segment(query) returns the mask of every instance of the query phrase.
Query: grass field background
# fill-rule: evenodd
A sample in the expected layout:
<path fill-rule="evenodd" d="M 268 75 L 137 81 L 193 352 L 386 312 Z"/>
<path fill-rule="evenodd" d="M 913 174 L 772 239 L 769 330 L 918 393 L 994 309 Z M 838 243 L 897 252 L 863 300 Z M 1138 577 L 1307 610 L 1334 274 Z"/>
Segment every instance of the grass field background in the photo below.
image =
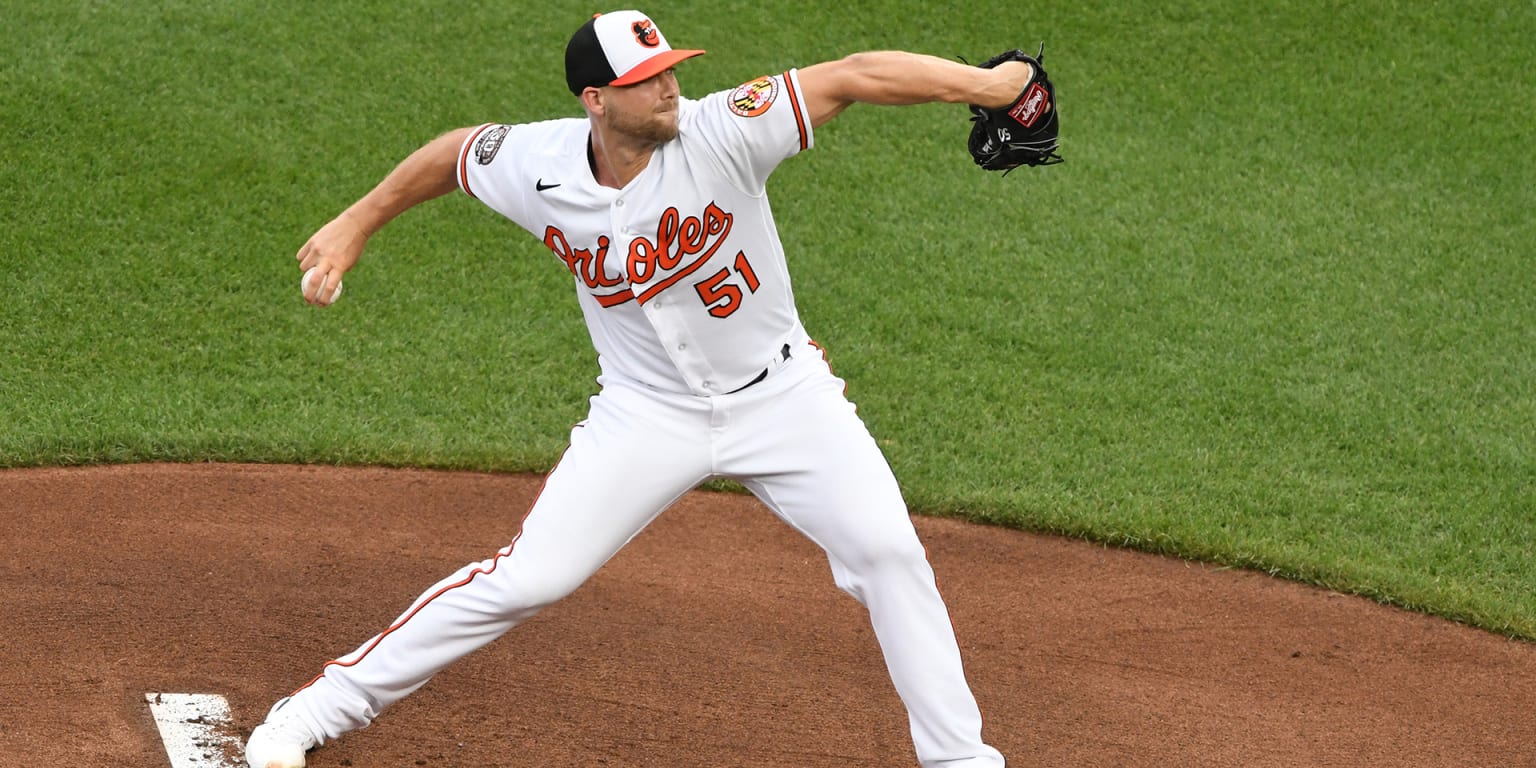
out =
<path fill-rule="evenodd" d="M 1535 4 L 1500 2 L 1055 2 L 1004 8 L 975 3 L 717 1 L 646 4 L 674 45 L 711 50 L 679 69 L 685 94 L 697 96 L 763 74 L 877 47 L 976 59 L 1047 40 L 1045 61 L 1059 87 L 1066 164 L 997 177 L 970 166 L 961 107 L 855 108 L 817 133 L 817 149 L 784 165 L 770 184 L 803 315 L 886 450 L 915 509 L 1254 568 L 1536 640 L 1536 237 Z M 0 184 L 0 467 L 146 461 L 318 462 L 536 471 L 551 466 L 594 388 L 595 362 L 564 269 L 532 238 L 462 195 L 416 209 L 377 236 L 338 305 L 322 312 L 301 304 L 293 255 L 309 234 L 434 135 L 462 125 L 576 114 L 559 65 L 566 36 L 593 8 L 551 4 L 400 2 L 0 2 L 0 129 L 7 135 Z"/>

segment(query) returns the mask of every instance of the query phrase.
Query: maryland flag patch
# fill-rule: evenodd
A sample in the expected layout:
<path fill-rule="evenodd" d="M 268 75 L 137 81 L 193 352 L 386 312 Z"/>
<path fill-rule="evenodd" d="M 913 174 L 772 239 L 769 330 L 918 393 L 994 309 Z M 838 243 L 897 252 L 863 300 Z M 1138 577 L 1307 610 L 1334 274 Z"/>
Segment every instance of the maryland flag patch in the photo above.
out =
<path fill-rule="evenodd" d="M 778 94 L 778 84 L 773 78 L 764 76 L 738 86 L 729 97 L 729 106 L 732 112 L 743 117 L 754 117 L 764 114 L 771 106 Z"/>

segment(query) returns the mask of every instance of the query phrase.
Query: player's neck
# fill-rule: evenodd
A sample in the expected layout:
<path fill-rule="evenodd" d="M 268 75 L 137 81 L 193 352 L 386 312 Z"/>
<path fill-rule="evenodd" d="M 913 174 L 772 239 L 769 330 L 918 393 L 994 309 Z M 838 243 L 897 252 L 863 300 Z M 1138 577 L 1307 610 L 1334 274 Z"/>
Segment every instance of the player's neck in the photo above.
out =
<path fill-rule="evenodd" d="M 657 147 L 654 141 L 632 139 L 616 132 L 606 132 L 594 125 L 588 144 L 588 158 L 594 178 L 602 186 L 621 189 L 642 172 L 647 166 Z"/>

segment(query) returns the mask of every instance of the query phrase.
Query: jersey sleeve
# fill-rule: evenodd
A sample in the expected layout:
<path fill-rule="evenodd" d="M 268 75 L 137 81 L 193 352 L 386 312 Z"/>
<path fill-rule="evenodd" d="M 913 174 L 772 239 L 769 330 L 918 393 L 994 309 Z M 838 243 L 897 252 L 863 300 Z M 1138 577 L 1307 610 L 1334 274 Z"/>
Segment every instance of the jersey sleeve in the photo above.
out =
<path fill-rule="evenodd" d="M 456 172 L 459 187 L 467 194 L 514 221 L 521 222 L 523 202 L 521 186 L 516 183 L 519 175 L 514 162 L 516 153 L 510 151 L 502 152 L 502 147 L 515 140 L 515 132 L 522 126 L 488 123 L 479 126 L 472 131 L 459 150 Z"/>
<path fill-rule="evenodd" d="M 716 159 L 740 189 L 751 194 L 761 194 L 771 173 L 783 160 L 812 147 L 814 138 L 811 121 L 802 96 L 797 71 L 793 69 L 778 75 L 760 77 L 730 89 L 705 96 L 690 115 L 689 129 L 696 132 L 713 148 Z"/>

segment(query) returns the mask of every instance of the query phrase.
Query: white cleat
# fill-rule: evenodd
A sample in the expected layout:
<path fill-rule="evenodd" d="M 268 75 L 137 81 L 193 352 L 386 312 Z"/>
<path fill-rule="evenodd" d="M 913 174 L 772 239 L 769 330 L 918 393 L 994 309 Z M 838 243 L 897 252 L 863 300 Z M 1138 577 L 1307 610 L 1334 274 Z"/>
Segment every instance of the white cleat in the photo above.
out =
<path fill-rule="evenodd" d="M 251 768 L 304 768 L 306 764 L 305 753 L 315 746 L 315 741 L 303 726 L 293 717 L 282 717 L 277 711 L 289 700 L 285 698 L 277 703 L 270 712 L 265 722 L 254 729 L 246 745 L 246 760 Z"/>

